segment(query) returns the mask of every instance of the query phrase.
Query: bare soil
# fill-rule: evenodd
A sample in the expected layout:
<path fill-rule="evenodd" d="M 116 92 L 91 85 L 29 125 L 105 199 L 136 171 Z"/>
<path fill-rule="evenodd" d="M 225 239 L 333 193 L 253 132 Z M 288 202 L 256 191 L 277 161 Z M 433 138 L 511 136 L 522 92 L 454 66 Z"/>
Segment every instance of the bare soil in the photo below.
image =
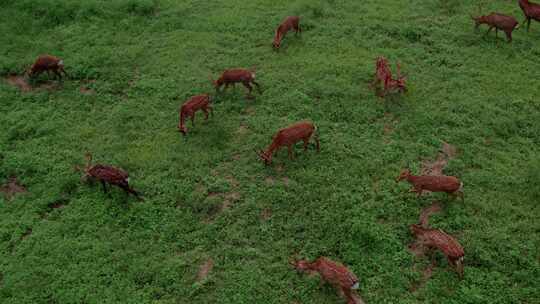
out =
<path fill-rule="evenodd" d="M 210 258 L 207 260 L 202 264 L 200 266 L 197 276 L 196 281 L 199 282 L 207 278 L 209 274 L 213 268 L 214 264 L 213 260 Z"/>
<path fill-rule="evenodd" d="M 27 93 L 38 90 L 55 90 L 59 88 L 60 84 L 55 81 L 48 81 L 39 83 L 34 86 L 31 85 L 24 76 L 13 74 L 5 77 L 5 81 L 9 84 L 18 88 L 23 92 Z"/>
<path fill-rule="evenodd" d="M 22 185 L 20 183 L 16 177 L 11 177 L 6 184 L 0 187 L 0 192 L 2 192 L 6 200 L 10 200 L 18 193 L 26 193 L 27 189 Z"/>

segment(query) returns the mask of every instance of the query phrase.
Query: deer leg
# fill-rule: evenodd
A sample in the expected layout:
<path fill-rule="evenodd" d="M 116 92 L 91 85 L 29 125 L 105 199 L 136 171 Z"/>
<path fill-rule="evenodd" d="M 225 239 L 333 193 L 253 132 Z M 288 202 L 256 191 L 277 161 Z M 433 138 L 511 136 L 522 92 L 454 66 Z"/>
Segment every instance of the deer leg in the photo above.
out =
<path fill-rule="evenodd" d="M 486 32 L 485 36 L 487 36 L 493 28 L 494 27 L 489 27 L 488 31 Z"/>
<path fill-rule="evenodd" d="M 243 84 L 248 90 L 248 98 L 251 98 L 252 96 L 251 91 L 252 93 L 252 87 L 249 82 L 243 82 Z"/>
<path fill-rule="evenodd" d="M 202 109 L 205 115 L 205 120 L 208 120 L 208 114 L 209 116 L 208 109 L 209 108 L 204 108 Z"/>
<path fill-rule="evenodd" d="M 341 289 L 347 301 L 347 304 L 356 304 L 356 302 L 352 294 L 352 291 L 348 288 L 342 287 Z"/>
<path fill-rule="evenodd" d="M 194 126 L 194 123 L 195 113 L 192 113 L 191 118 L 192 126 Z"/>
<path fill-rule="evenodd" d="M 126 193 L 127 195 L 131 194 L 135 196 L 137 199 L 141 200 L 141 199 L 138 192 L 127 185 L 119 185 Z"/>
<path fill-rule="evenodd" d="M 209 105 L 209 106 L 206 107 L 209 109 L 209 110 L 212 117 L 213 117 L 214 113 L 213 115 L 213 107 Z"/>
<path fill-rule="evenodd" d="M 507 37 L 508 42 L 512 42 L 512 33 L 511 31 L 507 31 L 505 32 Z"/>
<path fill-rule="evenodd" d="M 60 74 L 58 70 L 54 70 L 54 73 L 58 78 L 59 79 L 61 80 L 62 79 L 62 75 Z"/>
<path fill-rule="evenodd" d="M 262 91 L 260 87 L 259 83 L 258 83 L 254 80 L 252 80 L 252 83 L 256 86 L 259 93 L 260 94 L 262 94 Z"/>
<path fill-rule="evenodd" d="M 527 19 L 527 32 L 529 32 L 530 27 L 531 19 L 529 16 Z"/>
<path fill-rule="evenodd" d="M 106 184 L 104 180 L 101 180 L 101 182 L 103 189 L 104 193 L 107 193 L 107 189 Z"/>
<path fill-rule="evenodd" d="M 288 154 L 290 159 L 293 160 L 294 158 L 293 148 L 292 145 L 289 145 L 288 148 Z"/>
<path fill-rule="evenodd" d="M 303 145 L 304 151 L 307 151 L 308 146 L 309 142 L 309 138 L 305 138 L 307 139 L 303 139 L 304 144 Z"/>

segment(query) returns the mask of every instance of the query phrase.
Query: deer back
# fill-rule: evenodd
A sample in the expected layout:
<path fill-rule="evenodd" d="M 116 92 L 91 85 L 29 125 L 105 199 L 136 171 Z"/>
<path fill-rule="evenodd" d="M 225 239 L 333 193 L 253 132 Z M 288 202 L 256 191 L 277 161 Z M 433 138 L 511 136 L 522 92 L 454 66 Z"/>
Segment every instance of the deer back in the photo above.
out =
<path fill-rule="evenodd" d="M 452 176 L 434 176 L 425 175 L 421 176 L 410 176 L 409 179 L 415 187 L 431 191 L 438 192 L 454 192 L 460 189 L 462 183 L 456 177 Z"/>
<path fill-rule="evenodd" d="M 334 285 L 338 285 L 344 288 L 350 289 L 357 286 L 358 278 L 346 267 L 343 264 L 336 262 L 324 257 L 320 257 L 314 264 L 314 266 L 320 274 L 324 280 Z"/>
<path fill-rule="evenodd" d="M 446 256 L 455 259 L 459 258 L 464 256 L 464 252 L 463 248 L 456 239 L 439 229 L 427 229 L 422 235 L 422 239 L 426 245 L 437 248 L 443 252 Z"/>
<path fill-rule="evenodd" d="M 112 184 L 126 184 L 129 177 L 127 172 L 126 172 L 121 169 L 115 167 L 104 165 L 94 165 L 88 170 L 88 174 L 93 177 L 103 180 Z"/>

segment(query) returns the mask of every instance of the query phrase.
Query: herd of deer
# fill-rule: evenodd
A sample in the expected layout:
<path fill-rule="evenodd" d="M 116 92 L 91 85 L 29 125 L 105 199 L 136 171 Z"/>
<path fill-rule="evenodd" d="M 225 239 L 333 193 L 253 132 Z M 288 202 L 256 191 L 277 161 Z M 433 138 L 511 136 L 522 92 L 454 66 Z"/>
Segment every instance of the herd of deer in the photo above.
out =
<path fill-rule="evenodd" d="M 314 261 L 296 260 L 290 263 L 300 272 L 317 272 L 323 280 L 334 286 L 346 299 L 348 304 L 352 304 L 363 301 L 354 292 L 359 286 L 359 280 L 346 266 L 325 257 L 320 257 Z M 459 276 L 463 277 L 463 264 L 464 252 L 462 247 L 456 239 L 439 229 L 431 229 L 425 224 L 414 224 L 409 227 L 418 244 L 429 250 L 438 249 L 445 255 L 450 265 L 454 266 Z M 282 147 L 287 147 L 289 158 L 293 159 L 293 146 L 302 140 L 305 151 L 312 136 L 319 152 L 320 146 L 316 126 L 310 122 L 300 122 L 280 130 L 275 134 L 271 143 L 265 151 L 255 151 L 267 166 L 271 163 L 273 154 Z M 433 176 L 429 175 L 415 176 L 406 168 L 397 176 L 397 181 L 405 180 L 412 184 L 411 192 L 416 192 L 418 197 L 425 191 L 442 192 L 463 199 L 463 183 L 455 176 Z M 104 192 L 107 193 L 107 184 L 117 186 L 141 200 L 139 193 L 129 186 L 128 173 L 119 168 L 102 164 L 91 165 L 92 155 L 86 154 L 87 163 L 84 169 L 85 178 L 101 182 Z M 371 86 L 375 88 L 377 95 L 381 97 L 392 91 L 406 92 L 405 78 L 400 73 L 400 66 L 397 64 L 397 78 L 393 78 L 387 61 L 383 56 L 376 59 L 376 66 L 374 80 Z M 196 111 L 202 111 L 207 119 L 209 114 L 213 114 L 210 93 L 190 97 L 180 108 L 178 129 L 182 134 L 187 135 L 185 120 L 190 117 L 193 126 Z M 247 69 L 228 69 L 213 83 L 217 94 L 222 86 L 228 87 L 240 83 L 248 89 L 247 99 L 252 97 L 253 84 L 261 94 L 260 86 L 255 80 L 255 72 Z M 486 23 L 489 27 L 487 34 L 494 28 L 505 32 L 510 43 L 512 39 L 512 31 L 519 25 L 515 18 L 497 13 L 492 13 L 485 16 L 473 17 L 476 27 Z M 63 60 L 50 55 L 41 55 L 26 73 L 30 78 L 45 72 L 52 72 L 59 78 L 65 73 Z M 299 16 L 289 16 L 278 27 L 272 44 L 275 49 L 279 49 L 283 39 L 289 31 L 294 30 L 296 34 L 301 33 L 300 20 Z M 532 19 L 540 21 L 540 5 L 524 0 L 518 0 L 519 4 L 525 16 L 528 30 Z"/>

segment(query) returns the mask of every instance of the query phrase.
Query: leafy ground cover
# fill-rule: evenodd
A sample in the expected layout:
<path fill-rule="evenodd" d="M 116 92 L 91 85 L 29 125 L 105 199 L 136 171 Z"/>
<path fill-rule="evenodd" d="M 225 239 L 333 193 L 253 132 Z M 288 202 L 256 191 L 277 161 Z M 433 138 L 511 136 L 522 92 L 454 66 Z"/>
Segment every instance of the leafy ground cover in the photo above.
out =
<path fill-rule="evenodd" d="M 298 275 L 287 263 L 293 255 L 314 259 L 322 254 L 348 265 L 361 279 L 360 293 L 367 303 L 540 303 L 539 151 L 540 137 L 540 23 L 533 23 L 529 34 L 522 28 L 515 31 L 513 44 L 475 30 L 469 13 L 478 14 L 477 1 L 251 0 L 180 1 L 166 0 L 20 0 L 0 2 L 0 186 L 0 284 L 1 303 L 342 303 L 330 286 L 319 287 L 318 278 Z M 214 117 L 203 123 L 201 114 L 185 139 L 176 131 L 178 106 L 191 95 L 213 91 L 209 78 L 231 67 L 254 67 L 264 92 L 248 102 L 240 86 L 215 98 Z M 430 217 L 430 224 L 455 236 L 465 248 L 465 277 L 460 282 L 441 255 L 436 255 L 436 266 L 408 251 L 412 239 L 407 226 L 418 221 L 421 210 L 436 200 L 441 201 L 443 211 Z M 426 160 L 435 160 L 444 141 L 458 151 L 445 165 L 444 174 L 459 176 L 464 181 L 465 203 L 437 194 L 416 199 L 406 183 L 394 182 L 401 168 L 408 166 L 417 174 Z M 296 150 L 296 159 L 289 162 L 285 150 L 278 154 L 273 165 L 265 168 L 252 150 L 265 147 L 276 130 L 304 118 L 314 121 L 320 132 L 321 152 Z M 85 151 L 92 151 L 95 161 L 119 166 L 130 172 L 130 183 L 146 197 L 142 204 L 116 189 L 107 197 L 98 185 L 83 184 L 74 166 L 82 164 Z M 406 96 L 380 99 L 368 87 L 378 55 L 400 62 L 410 88 Z M 38 55 L 46 52 L 63 58 L 71 78 L 60 83 L 40 76 L 28 89 L 17 77 Z M 288 36 L 277 53 L 270 48 L 274 30 L 285 15 L 300 14 L 304 31 L 301 37 Z M 499 11 L 523 19 L 517 2 L 485 0 L 481 12 Z"/>

